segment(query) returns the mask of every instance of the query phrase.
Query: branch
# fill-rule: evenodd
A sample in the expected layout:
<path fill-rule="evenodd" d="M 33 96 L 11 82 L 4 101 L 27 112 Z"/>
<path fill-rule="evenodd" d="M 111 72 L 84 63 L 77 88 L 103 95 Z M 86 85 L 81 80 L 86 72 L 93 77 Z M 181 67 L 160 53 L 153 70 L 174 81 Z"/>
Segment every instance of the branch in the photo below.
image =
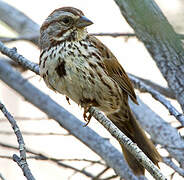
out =
<path fill-rule="evenodd" d="M 184 66 L 184 52 L 181 40 L 167 20 L 156 3 L 152 0 L 141 0 L 137 1 L 133 0 L 115 0 L 115 1 L 119 7 L 122 14 L 129 24 L 134 30 L 138 38 L 142 41 L 152 57 L 155 61 L 159 69 L 168 83 L 168 85 L 175 94 L 176 98 L 178 101 L 183 111 L 184 111 L 184 84 L 183 80 Z"/>
<path fill-rule="evenodd" d="M 47 156 L 41 153 L 36 152 L 32 150 L 28 149 L 27 152 L 28 152 L 35 155 L 34 157 L 30 157 L 29 159 L 33 159 L 33 158 L 37 160 L 47 160 L 52 162 L 58 165 L 59 166 L 69 169 L 73 170 L 82 174 L 88 177 L 93 178 L 94 176 L 90 173 L 86 171 L 83 169 L 79 169 L 72 166 L 64 163 L 60 161 L 62 161 L 62 159 L 59 159 Z M 3 143 L 0 143 L 1 146 L 13 149 L 18 149 L 18 148 L 12 145 Z M 12 159 L 11 158 L 10 156 L 5 156 L 3 157 L 2 155 L 2 158 Z"/>
<path fill-rule="evenodd" d="M 58 123 L 70 133 L 77 138 L 105 160 L 108 165 L 115 170 L 116 173 L 125 179 L 130 180 L 138 180 L 132 173 L 127 164 L 123 158 L 122 154 L 110 144 L 110 142 L 101 137 L 91 129 L 88 127 L 84 128 L 83 126 L 84 124 L 75 117 L 60 106 L 55 102 L 47 95 L 43 93 L 35 87 L 22 77 L 20 73 L 14 71 L 10 65 L 0 60 L 0 79 L 12 88 L 16 90 L 20 94 L 28 101 L 47 114 L 51 118 L 55 119 Z"/>
<path fill-rule="evenodd" d="M 23 137 L 19 128 L 16 122 L 13 117 L 7 110 L 5 106 L 0 102 L 0 109 L 4 115 L 8 120 L 12 127 L 17 138 L 17 139 L 19 146 L 20 157 L 18 157 L 15 153 L 13 156 L 13 160 L 19 165 L 23 172 L 25 177 L 29 180 L 35 180 L 35 179 L 32 174 L 28 166 L 26 159 L 26 153 L 25 144 L 23 138 Z"/>
<path fill-rule="evenodd" d="M 137 89 L 141 90 L 139 91 L 144 91 L 145 93 L 145 91 L 151 94 L 153 98 L 160 102 L 160 103 L 166 107 L 167 110 L 168 108 L 169 113 L 175 117 L 181 124 L 183 127 L 184 125 L 184 115 L 180 113 L 179 113 L 175 107 L 171 105 L 170 101 L 169 101 L 161 94 L 155 90 L 153 89 L 149 86 L 145 84 L 134 76 L 129 75 L 129 76 Z"/>
<path fill-rule="evenodd" d="M 136 34 L 134 33 L 116 33 L 112 32 L 114 33 L 90 33 L 90 35 L 99 36 L 109 36 L 114 38 L 119 37 L 136 37 Z"/>
<path fill-rule="evenodd" d="M 103 163 L 99 160 L 82 159 L 76 159 L 78 158 L 72 159 L 67 159 L 57 158 L 47 157 L 49 156 L 45 157 L 44 157 L 45 155 L 40 154 L 42 153 L 37 153 L 31 150 L 30 151 L 28 147 L 29 152 L 28 150 L 27 152 L 35 155 L 33 156 L 27 156 L 27 159 L 45 160 L 49 160 L 64 161 L 71 161 L 69 162 L 73 161 L 76 162 L 74 161 L 83 162 L 88 162 L 94 164 L 98 164 L 104 166 L 108 166 L 104 163 Z M 1 143 L 0 142 L 0 146 L 4 145 L 2 146 L 5 147 L 10 148 L 10 146 L 11 146 L 11 150 L 12 149 L 18 149 L 17 147 L 10 145 L 9 145 Z M 12 156 L 2 155 L 0 155 L 0 158 L 7 159 L 12 159 Z"/>
<path fill-rule="evenodd" d="M 141 81 L 145 84 L 149 86 L 153 89 L 157 91 L 161 94 L 167 97 L 167 98 L 176 99 L 174 94 L 173 91 L 169 88 L 161 86 L 158 84 L 150 80 L 142 78 L 143 77 L 139 77 L 129 73 L 129 78 L 131 79 L 133 77 L 140 81 Z M 144 89 L 140 89 L 141 92 L 148 92 Z M 136 83 L 134 87 L 137 88 L 138 88 L 136 85 Z M 135 83 L 133 80 L 131 81 L 134 83 Z"/>
<path fill-rule="evenodd" d="M 35 120 L 38 121 L 45 120 L 43 121 L 47 120 L 51 120 L 50 119 L 49 117 L 32 117 L 34 118 L 28 117 L 20 117 L 16 116 L 13 118 L 19 121 L 23 121 L 24 119 L 26 121 L 31 120 L 29 121 L 33 120 L 31 121 Z M 7 119 L 3 118 L 0 118 L 0 122 L 4 121 Z M 3 59 L 3 61 L 4 61 L 4 60 Z"/>
<path fill-rule="evenodd" d="M 67 136 L 71 135 L 67 133 L 68 134 L 64 133 L 66 134 L 56 133 L 51 132 L 49 133 L 44 133 L 32 132 L 22 131 L 23 136 L 24 135 L 33 136 Z M 7 135 L 12 135 L 15 133 L 8 131 L 0 131 L 0 134 Z"/>

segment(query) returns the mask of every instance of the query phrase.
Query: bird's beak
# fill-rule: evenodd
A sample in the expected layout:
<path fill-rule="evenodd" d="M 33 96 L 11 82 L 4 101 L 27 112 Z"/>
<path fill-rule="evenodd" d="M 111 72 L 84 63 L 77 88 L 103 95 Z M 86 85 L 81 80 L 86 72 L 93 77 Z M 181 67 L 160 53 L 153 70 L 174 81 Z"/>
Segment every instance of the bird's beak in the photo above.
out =
<path fill-rule="evenodd" d="M 76 25 L 77 28 L 81 28 L 86 27 L 93 24 L 93 22 L 84 16 L 82 16 L 77 20 Z"/>

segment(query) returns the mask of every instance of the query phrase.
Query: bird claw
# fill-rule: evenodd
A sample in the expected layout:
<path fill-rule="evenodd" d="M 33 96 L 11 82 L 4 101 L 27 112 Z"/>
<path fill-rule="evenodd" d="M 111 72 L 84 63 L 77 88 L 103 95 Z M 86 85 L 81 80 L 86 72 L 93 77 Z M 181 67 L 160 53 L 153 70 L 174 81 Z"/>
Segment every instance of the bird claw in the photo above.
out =
<path fill-rule="evenodd" d="M 83 126 L 85 127 L 89 124 L 92 117 L 92 115 L 91 114 L 87 115 L 88 112 L 90 107 L 84 107 L 84 111 L 83 116 L 84 119 L 87 123 Z"/>
<path fill-rule="evenodd" d="M 70 102 L 70 100 L 68 96 L 65 96 L 67 101 L 69 105 L 71 105 Z"/>

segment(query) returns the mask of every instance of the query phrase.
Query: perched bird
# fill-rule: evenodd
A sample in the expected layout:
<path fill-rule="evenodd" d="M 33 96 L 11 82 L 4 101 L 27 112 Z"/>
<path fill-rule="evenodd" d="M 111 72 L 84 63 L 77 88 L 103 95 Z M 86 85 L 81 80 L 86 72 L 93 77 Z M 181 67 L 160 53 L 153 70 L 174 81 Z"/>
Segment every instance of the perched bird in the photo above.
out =
<path fill-rule="evenodd" d="M 91 106 L 95 107 L 99 110 L 104 112 L 107 117 L 124 133 L 143 150 L 146 155 L 157 165 L 160 160 L 161 162 L 161 157 L 154 146 L 152 142 L 148 139 L 133 115 L 128 103 L 128 97 L 130 97 L 133 102 L 137 104 L 136 95 L 130 80 L 122 67 L 110 50 L 100 41 L 96 38 L 88 34 L 86 27 L 92 24 L 92 21 L 85 17 L 81 10 L 71 7 L 63 7 L 53 11 L 47 18 L 42 25 L 40 31 L 40 44 L 41 50 L 39 66 L 40 64 L 40 73 L 48 87 L 64 95 L 83 107 L 84 109 L 84 118 L 90 121 L 90 116 L 86 116 L 87 111 Z M 144 174 L 144 167 L 134 158 L 132 154 L 127 151 L 123 145 L 121 145 L 125 158 L 133 171 L 136 175 L 140 175 Z"/>

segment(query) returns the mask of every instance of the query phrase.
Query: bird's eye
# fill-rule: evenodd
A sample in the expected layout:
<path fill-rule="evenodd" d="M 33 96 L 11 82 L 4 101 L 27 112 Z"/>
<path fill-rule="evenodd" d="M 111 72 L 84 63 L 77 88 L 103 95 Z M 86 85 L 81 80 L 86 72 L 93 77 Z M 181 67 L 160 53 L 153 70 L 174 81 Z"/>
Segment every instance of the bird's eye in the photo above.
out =
<path fill-rule="evenodd" d="M 67 17 L 64 17 L 62 20 L 63 23 L 65 24 L 69 24 L 71 22 L 71 18 Z"/>

